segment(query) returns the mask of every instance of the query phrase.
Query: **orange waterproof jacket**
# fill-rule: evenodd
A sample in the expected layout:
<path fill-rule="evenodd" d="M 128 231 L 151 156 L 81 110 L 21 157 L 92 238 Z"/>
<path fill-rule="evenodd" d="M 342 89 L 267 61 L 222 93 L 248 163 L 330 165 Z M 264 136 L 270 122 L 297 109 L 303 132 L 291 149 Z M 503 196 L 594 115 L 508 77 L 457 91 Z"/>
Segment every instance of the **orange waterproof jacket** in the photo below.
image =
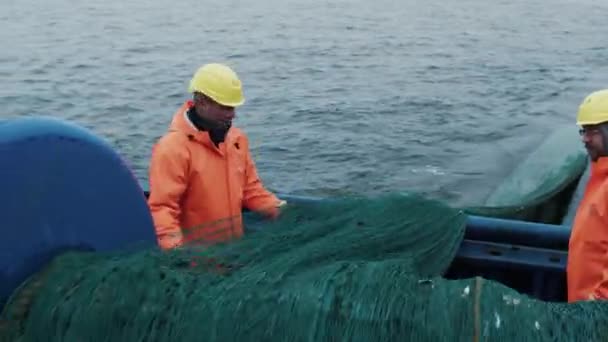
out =
<path fill-rule="evenodd" d="M 579 206 L 574 222 L 569 243 L 569 251 L 567 269 L 568 302 L 592 299 L 608 299 L 608 156 L 591 163 L 591 172 L 582 201 Z"/>
<path fill-rule="evenodd" d="M 192 101 L 187 101 L 175 113 L 168 132 L 153 147 L 149 173 L 150 195 L 148 201 L 160 247 L 164 249 L 172 248 L 191 241 L 206 243 L 218 242 L 240 237 L 243 233 L 242 214 L 243 207 L 272 216 L 277 216 L 279 199 L 264 188 L 250 154 L 247 136 L 237 128 L 233 127 L 229 130 L 223 143 L 216 147 L 207 132 L 197 130 L 187 117 L 187 110 L 194 105 Z"/>

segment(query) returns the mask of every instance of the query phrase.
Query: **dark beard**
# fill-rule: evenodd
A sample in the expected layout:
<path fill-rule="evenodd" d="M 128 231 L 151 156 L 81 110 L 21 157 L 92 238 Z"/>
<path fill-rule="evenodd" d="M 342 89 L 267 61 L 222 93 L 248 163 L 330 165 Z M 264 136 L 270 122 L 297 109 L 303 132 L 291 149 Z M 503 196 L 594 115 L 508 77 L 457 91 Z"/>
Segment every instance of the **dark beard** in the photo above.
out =
<path fill-rule="evenodd" d="M 205 119 L 197 115 L 194 106 L 187 111 L 188 117 L 195 127 L 200 131 L 205 131 L 209 132 L 210 137 L 214 144 L 217 146 L 224 141 L 227 134 L 232 125 L 232 121 L 220 123 Z"/>

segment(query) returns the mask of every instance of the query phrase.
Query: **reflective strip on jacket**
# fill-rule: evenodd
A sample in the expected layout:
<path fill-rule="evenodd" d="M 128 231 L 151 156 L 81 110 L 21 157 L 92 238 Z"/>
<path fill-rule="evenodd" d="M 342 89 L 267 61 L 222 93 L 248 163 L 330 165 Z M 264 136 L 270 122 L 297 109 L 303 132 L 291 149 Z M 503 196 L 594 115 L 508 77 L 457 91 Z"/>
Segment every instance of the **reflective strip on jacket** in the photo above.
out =
<path fill-rule="evenodd" d="M 247 136 L 240 129 L 233 127 L 229 130 L 223 143 L 216 147 L 207 132 L 197 130 L 188 119 L 186 113 L 193 105 L 193 101 L 187 101 L 175 113 L 168 132 L 153 147 L 149 172 L 150 194 L 148 202 L 152 215 L 159 244 L 162 249 L 172 248 L 190 241 L 209 243 L 224 241 L 242 236 L 243 232 L 242 207 L 271 216 L 277 216 L 279 199 L 265 188 L 258 176 L 254 162 L 250 154 Z"/>
<path fill-rule="evenodd" d="M 591 163 L 591 172 L 584 195 L 577 212 L 572 229 L 569 245 L 567 270 L 568 302 L 592 299 L 608 299 L 608 157 L 603 157 Z"/>

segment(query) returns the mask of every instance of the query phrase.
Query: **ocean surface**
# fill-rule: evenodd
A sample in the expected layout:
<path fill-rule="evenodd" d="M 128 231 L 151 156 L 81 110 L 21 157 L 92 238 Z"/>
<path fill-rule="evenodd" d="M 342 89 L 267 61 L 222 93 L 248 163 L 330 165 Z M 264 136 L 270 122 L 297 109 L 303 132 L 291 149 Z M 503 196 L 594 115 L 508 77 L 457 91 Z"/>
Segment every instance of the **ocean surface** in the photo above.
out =
<path fill-rule="evenodd" d="M 559 126 L 573 125 L 578 105 L 587 93 L 608 86 L 608 1 L 576 0 L 426 0 L 361 0 L 167 1 L 1 0 L 0 11 L 0 116 L 9 118 L 36 115 L 50 115 L 83 125 L 109 141 L 125 158 L 144 187 L 147 183 L 147 167 L 153 143 L 165 132 L 175 110 L 188 98 L 187 84 L 194 71 L 204 63 L 218 61 L 230 64 L 243 79 L 247 103 L 238 110 L 235 124 L 247 131 L 260 175 L 268 188 L 283 193 L 327 196 L 415 191 L 456 204 L 473 204 L 483 200 L 527 156 Z"/>

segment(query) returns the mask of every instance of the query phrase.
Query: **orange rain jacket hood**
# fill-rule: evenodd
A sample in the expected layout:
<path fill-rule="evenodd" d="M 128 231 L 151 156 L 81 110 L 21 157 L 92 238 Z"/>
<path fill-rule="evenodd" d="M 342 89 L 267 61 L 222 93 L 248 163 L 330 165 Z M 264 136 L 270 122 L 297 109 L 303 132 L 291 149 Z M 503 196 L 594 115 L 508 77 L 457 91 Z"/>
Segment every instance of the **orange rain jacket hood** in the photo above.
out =
<path fill-rule="evenodd" d="M 233 127 L 228 131 L 224 141 L 217 147 L 212 141 L 208 132 L 197 130 L 187 117 L 187 112 L 193 105 L 193 101 L 186 101 L 175 113 L 168 132 L 153 147 L 149 173 L 150 193 L 148 202 L 152 215 L 159 244 L 162 249 L 169 249 L 191 241 L 206 243 L 225 241 L 242 236 L 243 232 L 242 211 L 243 207 L 273 217 L 278 215 L 279 198 L 264 188 L 250 154 L 247 136 L 240 129 Z"/>
<path fill-rule="evenodd" d="M 582 201 L 579 206 L 572 229 L 569 245 L 569 251 L 567 269 L 568 302 L 593 299 L 608 299 L 608 157 L 603 157 L 591 163 L 591 172 Z"/>

